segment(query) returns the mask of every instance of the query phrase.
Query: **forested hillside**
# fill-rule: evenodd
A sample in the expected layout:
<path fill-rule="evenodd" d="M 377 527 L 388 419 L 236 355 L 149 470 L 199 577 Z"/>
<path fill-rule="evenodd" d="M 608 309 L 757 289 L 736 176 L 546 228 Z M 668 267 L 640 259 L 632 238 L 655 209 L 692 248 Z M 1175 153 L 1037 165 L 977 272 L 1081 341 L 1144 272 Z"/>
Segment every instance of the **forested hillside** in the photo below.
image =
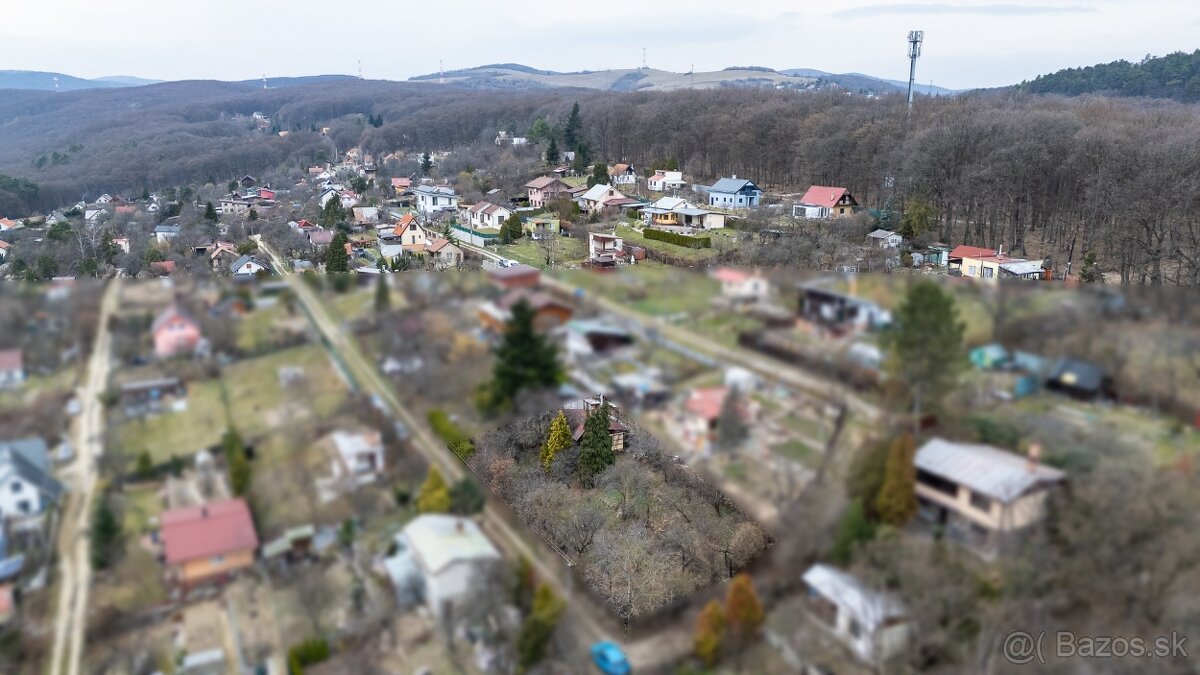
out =
<path fill-rule="evenodd" d="M 1191 53 L 1178 52 L 1161 57 L 1147 57 L 1136 64 L 1123 60 L 1081 68 L 1072 68 L 1041 76 L 1019 87 L 1033 93 L 1050 93 L 1074 96 L 1089 93 L 1098 93 L 1122 96 L 1138 96 L 1170 99 L 1187 102 L 1200 101 L 1200 49 Z"/>
<path fill-rule="evenodd" d="M 131 89 L 56 94 L 17 92 L 0 100 L 0 173 L 30 180 L 39 187 L 28 205 L 42 210 L 77 201 L 84 194 L 203 183 L 271 169 L 295 172 L 357 144 L 373 154 L 476 148 L 453 170 L 494 168 L 514 149 L 497 149 L 492 142 L 498 128 L 538 137 L 559 134 L 574 101 L 581 104 L 584 140 L 595 158 L 608 161 L 629 160 L 641 167 L 672 156 L 696 182 L 733 174 L 752 178 L 772 193 L 795 192 L 813 183 L 847 186 L 864 206 L 879 207 L 887 201 L 886 176 L 897 177 L 893 205 L 921 205 L 930 236 L 946 242 L 1000 247 L 1025 255 L 1049 256 L 1057 268 L 1093 250 L 1128 282 L 1200 284 L 1200 220 L 1200 120 L 1196 107 L 1162 101 L 1045 97 L 1008 94 L 920 100 L 906 126 L 903 95 L 871 99 L 843 94 L 742 90 L 619 93 L 570 90 L 480 91 L 430 84 L 350 80 L 265 90 L 246 85 L 209 82 L 174 83 Z M 272 129 L 258 130 L 249 116 L 258 110 L 272 117 Z M 520 150 L 532 158 L 542 151 L 537 147 Z M 331 126 L 328 138 L 314 130 Z M 383 118 L 378 128 L 365 120 Z"/>

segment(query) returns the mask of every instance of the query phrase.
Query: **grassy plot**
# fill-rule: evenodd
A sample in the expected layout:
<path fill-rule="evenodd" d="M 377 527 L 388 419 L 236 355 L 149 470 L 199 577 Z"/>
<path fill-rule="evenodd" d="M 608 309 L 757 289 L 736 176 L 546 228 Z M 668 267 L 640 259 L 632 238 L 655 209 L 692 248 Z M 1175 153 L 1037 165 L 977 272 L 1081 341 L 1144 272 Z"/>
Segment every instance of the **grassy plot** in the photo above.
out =
<path fill-rule="evenodd" d="M 707 309 L 721 288 L 719 282 L 699 273 L 654 262 L 643 262 L 633 266 L 620 268 L 614 273 L 598 273 L 587 270 L 565 270 L 557 274 L 565 281 L 591 292 L 625 304 L 642 313 L 657 316 L 667 316 L 698 313 Z"/>
<path fill-rule="evenodd" d="M 175 455 L 186 455 L 217 444 L 231 422 L 245 438 L 253 439 L 277 428 L 285 422 L 282 407 L 292 405 L 311 415 L 323 416 L 334 410 L 346 394 L 345 386 L 325 354 L 319 347 L 310 345 L 284 350 L 260 357 L 237 362 L 223 369 L 220 378 L 188 383 L 187 410 L 119 423 L 116 441 L 132 463 L 143 449 L 148 451 L 155 462 L 163 462 Z M 300 400 L 289 401 L 279 380 L 279 369 L 286 366 L 303 368 L 308 385 Z"/>
<path fill-rule="evenodd" d="M 158 517 L 164 507 L 158 494 L 159 484 L 149 486 L 139 486 L 125 490 L 121 498 L 120 510 L 125 541 L 124 551 L 113 569 L 107 573 L 103 583 L 94 584 L 96 596 L 93 601 L 97 607 L 111 607 L 121 612 L 135 612 L 152 607 L 167 600 L 168 591 L 163 575 L 165 571 L 153 554 L 141 545 L 141 539 L 152 527 L 152 520 Z"/>
<path fill-rule="evenodd" d="M 512 244 L 495 246 L 494 250 L 500 255 L 540 269 L 546 269 L 544 248 L 540 241 L 536 241 L 527 236 Z M 555 265 L 580 263 L 586 260 L 588 255 L 586 238 L 559 237 L 551 244 L 555 247 L 553 257 Z"/>
<path fill-rule="evenodd" d="M 618 225 L 615 232 L 624 239 L 627 246 L 632 245 L 641 246 L 647 249 L 657 251 L 667 255 L 695 262 L 702 262 L 716 257 L 720 251 L 716 248 L 710 248 L 694 249 L 661 241 L 648 239 L 631 227 L 624 225 Z M 713 236 L 713 246 L 717 246 L 719 234 L 714 236 L 709 233 L 704 236 Z"/>

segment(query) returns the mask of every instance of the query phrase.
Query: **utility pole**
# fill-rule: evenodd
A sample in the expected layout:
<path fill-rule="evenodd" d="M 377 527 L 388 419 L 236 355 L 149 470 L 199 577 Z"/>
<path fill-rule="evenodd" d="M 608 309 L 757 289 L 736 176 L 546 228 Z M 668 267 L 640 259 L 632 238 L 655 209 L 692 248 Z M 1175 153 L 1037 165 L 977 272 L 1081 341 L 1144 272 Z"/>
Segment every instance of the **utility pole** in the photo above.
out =
<path fill-rule="evenodd" d="M 923 41 L 923 30 L 909 31 L 908 38 L 909 47 L 908 54 L 910 61 L 910 75 L 908 85 L 908 95 L 907 104 L 909 113 L 911 113 L 914 97 L 914 87 L 917 61 L 921 54 L 921 50 Z"/>

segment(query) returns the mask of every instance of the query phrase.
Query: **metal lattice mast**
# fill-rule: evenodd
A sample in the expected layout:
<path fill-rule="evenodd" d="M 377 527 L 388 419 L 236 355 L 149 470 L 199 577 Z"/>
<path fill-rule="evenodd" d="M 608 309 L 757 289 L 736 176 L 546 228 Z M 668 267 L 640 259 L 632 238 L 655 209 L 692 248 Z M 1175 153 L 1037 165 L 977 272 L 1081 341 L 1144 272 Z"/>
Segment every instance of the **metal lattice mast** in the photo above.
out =
<path fill-rule="evenodd" d="M 908 85 L 908 98 L 907 100 L 908 110 L 911 111 L 914 98 L 914 89 L 916 69 L 916 63 L 921 54 L 921 50 L 923 41 L 923 30 L 909 31 L 908 38 L 909 47 L 908 54 L 910 61 L 910 75 Z"/>

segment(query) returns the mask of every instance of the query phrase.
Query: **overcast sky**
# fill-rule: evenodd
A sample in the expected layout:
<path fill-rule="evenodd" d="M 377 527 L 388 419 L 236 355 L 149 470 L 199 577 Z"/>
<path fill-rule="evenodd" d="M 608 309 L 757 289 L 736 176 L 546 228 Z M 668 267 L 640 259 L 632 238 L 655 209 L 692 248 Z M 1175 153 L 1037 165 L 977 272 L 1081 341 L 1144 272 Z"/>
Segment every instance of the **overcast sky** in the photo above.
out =
<path fill-rule="evenodd" d="M 39 0 L 7 3 L 0 26 L 0 68 L 60 72 L 82 77 L 132 75 L 155 79 L 241 79 L 333 73 L 356 74 L 360 60 L 365 78 L 398 79 L 437 71 L 440 59 L 448 69 L 511 61 L 554 71 L 640 67 L 645 46 L 650 67 L 681 72 L 745 65 L 863 73 L 892 79 L 907 79 L 906 33 L 923 28 L 926 38 L 917 80 L 953 88 L 1006 85 L 1063 68 L 1200 48 L 1200 0 L 828 0 L 824 3 L 775 0 L 701 0 L 652 4 L 563 1 L 529 5 L 476 0 L 440 3 L 378 0 L 332 3 L 309 0 L 210 0 L 200 4 L 165 0 Z"/>

